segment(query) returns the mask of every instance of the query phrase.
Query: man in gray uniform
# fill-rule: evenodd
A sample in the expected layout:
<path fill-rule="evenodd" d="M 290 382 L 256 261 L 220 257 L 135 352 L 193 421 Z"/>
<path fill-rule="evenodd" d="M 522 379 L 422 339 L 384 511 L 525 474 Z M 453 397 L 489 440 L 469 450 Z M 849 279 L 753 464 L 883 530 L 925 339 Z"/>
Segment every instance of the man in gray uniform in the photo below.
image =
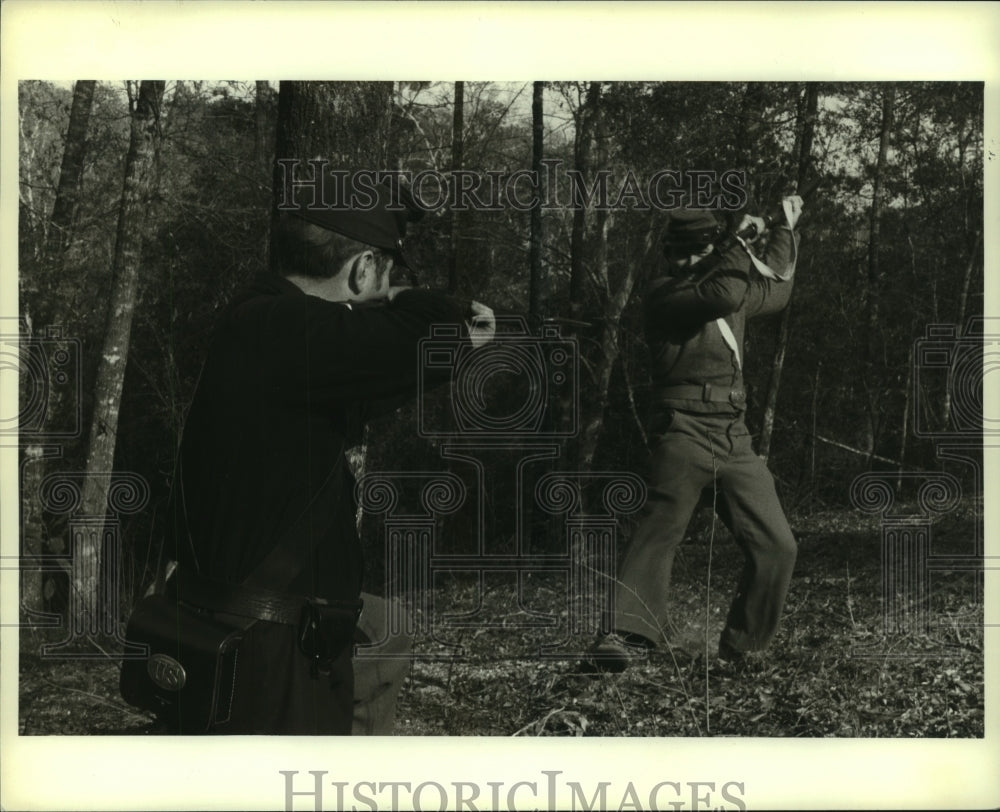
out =
<path fill-rule="evenodd" d="M 746 318 L 780 312 L 790 299 L 797 239 L 793 231 L 801 210 L 801 198 L 793 197 L 784 200 L 785 223 L 771 230 L 763 262 L 740 243 L 700 266 L 722 233 L 712 211 L 684 209 L 673 214 L 666 233 L 667 274 L 653 280 L 644 298 L 645 329 L 652 358 L 654 410 L 649 432 L 653 447 L 647 504 L 621 566 L 616 593 L 614 633 L 599 639 L 591 649 L 589 664 L 601 670 L 620 671 L 645 650 L 669 641 L 669 580 L 675 553 L 705 490 L 714 491 L 714 507 L 744 553 L 745 562 L 719 644 L 719 656 L 726 660 L 740 660 L 746 652 L 765 648 L 776 631 L 796 557 L 796 543 L 780 505 L 770 472 L 754 451 L 744 420 L 746 397 L 742 374 L 743 341 Z M 765 221 L 747 217 L 740 228 L 752 222 L 762 234 Z"/>

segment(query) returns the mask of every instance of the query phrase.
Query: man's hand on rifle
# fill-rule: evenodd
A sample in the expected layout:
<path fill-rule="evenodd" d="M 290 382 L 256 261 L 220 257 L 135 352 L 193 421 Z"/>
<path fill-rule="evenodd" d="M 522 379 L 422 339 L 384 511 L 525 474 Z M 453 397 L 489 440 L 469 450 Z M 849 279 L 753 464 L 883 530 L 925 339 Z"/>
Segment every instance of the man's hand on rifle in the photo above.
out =
<path fill-rule="evenodd" d="M 745 230 L 752 226 L 754 230 L 752 236 L 746 237 L 745 241 L 749 243 L 755 242 L 767 229 L 766 221 L 761 217 L 756 217 L 749 215 L 744 215 L 738 226 L 737 231 L 737 235 L 743 235 Z"/>
<path fill-rule="evenodd" d="M 473 347 L 477 348 L 491 341 L 495 337 L 496 325 L 495 317 L 492 309 L 478 302 L 473 301 L 470 305 L 471 317 L 466 323 L 468 328 L 469 337 Z"/>
<path fill-rule="evenodd" d="M 803 205 L 803 198 L 797 195 L 793 195 L 784 198 L 782 201 L 782 206 L 786 219 L 786 223 L 790 228 L 794 229 L 801 214 Z"/>
<path fill-rule="evenodd" d="M 768 228 L 768 221 L 763 218 L 749 215 L 744 215 L 736 231 L 747 243 L 754 243 Z M 787 227 L 794 229 L 801 214 L 804 200 L 797 194 L 783 198 L 782 203 L 782 208 L 785 220 L 779 223 L 771 221 L 775 227 Z M 753 227 L 752 236 L 747 236 L 746 230 Z"/>

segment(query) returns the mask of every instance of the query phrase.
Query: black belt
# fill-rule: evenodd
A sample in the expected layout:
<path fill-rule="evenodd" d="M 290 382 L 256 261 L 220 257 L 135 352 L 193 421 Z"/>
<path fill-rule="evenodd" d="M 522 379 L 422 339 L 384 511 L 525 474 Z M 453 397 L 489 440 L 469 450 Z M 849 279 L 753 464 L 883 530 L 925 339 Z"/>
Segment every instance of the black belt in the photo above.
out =
<path fill-rule="evenodd" d="M 718 403 L 728 403 L 739 408 L 744 407 L 746 402 L 746 392 L 742 389 L 731 389 L 720 387 L 714 387 L 709 382 L 702 385 L 674 385 L 661 387 L 656 390 L 656 398 L 662 400 L 688 400 Z"/>
<path fill-rule="evenodd" d="M 347 601 L 337 601 L 291 594 L 258 587 L 231 584 L 204 578 L 194 572 L 178 570 L 171 580 L 179 600 L 209 611 L 229 614 L 297 627 L 302 623 L 303 613 L 307 607 L 354 615 L 355 622 L 361 611 L 362 604 L 361 600 Z"/>

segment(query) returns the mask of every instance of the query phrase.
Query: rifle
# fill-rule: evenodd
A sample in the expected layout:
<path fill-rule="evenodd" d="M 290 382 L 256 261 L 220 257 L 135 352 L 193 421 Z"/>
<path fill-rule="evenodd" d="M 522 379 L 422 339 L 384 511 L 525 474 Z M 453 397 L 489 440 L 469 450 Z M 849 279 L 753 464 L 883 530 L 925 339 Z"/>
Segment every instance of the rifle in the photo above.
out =
<path fill-rule="evenodd" d="M 756 224 L 752 223 L 737 232 L 725 232 L 713 242 L 713 252 L 697 263 L 694 270 L 697 275 L 696 279 L 700 280 L 709 274 L 721 260 L 723 256 L 741 240 L 749 241 L 754 239 L 760 235 Z M 779 204 L 762 216 L 765 225 L 764 232 L 784 221 L 784 212 L 780 202 Z M 820 184 L 820 176 L 815 176 L 802 184 L 795 194 L 805 200 L 813 194 Z"/>
<path fill-rule="evenodd" d="M 820 185 L 820 176 L 816 176 L 802 184 L 802 187 L 794 194 L 806 201 Z M 776 224 L 780 224 L 784 217 L 783 206 L 779 205 L 763 216 L 766 231 Z M 752 223 L 734 235 L 744 240 L 752 239 L 758 236 L 757 228 Z M 731 247 L 736 239 L 732 239 L 727 247 Z"/>
<path fill-rule="evenodd" d="M 688 281 L 695 282 L 709 275 L 727 251 L 737 244 L 738 240 L 752 240 L 759 236 L 757 226 L 752 223 L 743 229 L 736 232 L 725 232 L 714 241 L 712 253 L 697 263 L 694 272 L 697 275 Z M 502 308 L 492 308 L 495 316 L 501 321 L 512 323 L 519 320 L 528 325 L 530 329 L 539 330 L 544 326 L 586 328 L 593 327 L 590 322 L 550 315 L 542 317 L 515 310 Z M 780 204 L 764 215 L 765 232 L 784 219 L 784 212 Z M 820 186 L 820 177 L 816 176 L 805 182 L 795 193 L 805 200 Z M 472 317 L 471 300 L 460 296 L 459 300 L 463 305 L 468 317 Z M 417 287 L 415 274 L 410 270 L 412 286 Z"/>
<path fill-rule="evenodd" d="M 515 309 L 490 306 L 498 323 L 498 331 L 505 329 L 519 329 L 518 324 L 533 332 L 539 332 L 545 327 L 586 329 L 594 326 L 591 322 L 555 315 L 538 315 Z M 457 296 L 446 290 L 435 288 L 422 288 L 417 284 L 413 284 L 412 288 L 426 290 L 451 296 L 464 312 L 466 320 L 471 320 L 474 315 L 472 308 L 473 299 L 463 296 Z M 381 299 L 362 303 L 353 303 L 353 307 L 385 307 L 386 300 Z"/>
<path fill-rule="evenodd" d="M 532 332 L 541 331 L 543 327 L 553 327 L 590 328 L 594 325 L 590 322 L 554 315 L 537 315 L 518 310 L 490 306 L 498 323 L 498 332 L 502 326 L 516 325 L 520 321 Z M 457 298 L 465 307 L 467 318 L 471 318 L 473 314 L 471 309 L 472 299 Z"/>

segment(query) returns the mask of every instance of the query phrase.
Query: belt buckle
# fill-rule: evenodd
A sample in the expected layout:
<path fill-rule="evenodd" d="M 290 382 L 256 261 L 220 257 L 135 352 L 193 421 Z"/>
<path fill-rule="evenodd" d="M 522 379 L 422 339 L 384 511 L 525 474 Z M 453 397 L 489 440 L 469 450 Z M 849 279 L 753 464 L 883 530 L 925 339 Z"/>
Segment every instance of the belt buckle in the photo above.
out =
<path fill-rule="evenodd" d="M 703 402 L 711 402 L 712 398 L 712 384 L 707 382 L 703 384 L 702 393 L 702 398 Z"/>

